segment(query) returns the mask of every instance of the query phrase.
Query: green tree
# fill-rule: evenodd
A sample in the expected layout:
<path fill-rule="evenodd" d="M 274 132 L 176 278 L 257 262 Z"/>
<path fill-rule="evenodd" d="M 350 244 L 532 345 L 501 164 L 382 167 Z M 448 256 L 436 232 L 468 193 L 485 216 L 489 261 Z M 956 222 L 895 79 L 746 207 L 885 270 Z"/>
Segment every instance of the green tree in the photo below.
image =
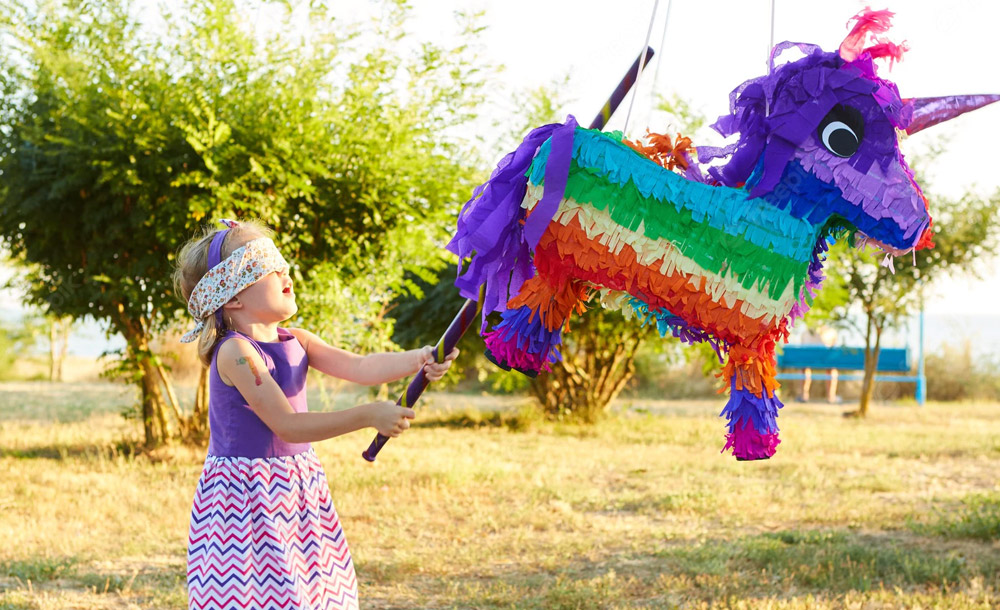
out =
<path fill-rule="evenodd" d="M 14 367 L 17 361 L 28 356 L 37 343 L 42 328 L 40 323 L 34 316 L 29 316 L 17 323 L 0 322 L 0 379 L 11 379 L 15 377 Z"/>
<path fill-rule="evenodd" d="M 968 194 L 956 200 L 929 195 L 931 212 L 934 219 L 934 248 L 916 252 L 913 258 L 905 257 L 894 262 L 893 268 L 888 267 L 883 252 L 855 248 L 848 240 L 843 240 L 832 247 L 825 267 L 826 278 L 809 317 L 826 319 L 840 325 L 853 328 L 865 338 L 865 367 L 859 409 L 844 415 L 865 417 L 869 410 L 875 386 L 876 367 L 885 331 L 900 328 L 919 310 L 923 296 L 933 288 L 935 281 L 961 273 L 978 276 L 982 269 L 977 263 L 997 252 L 997 208 L 1000 198 L 1000 192 L 990 199 Z M 855 315 L 855 308 L 860 308 L 860 316 Z"/>
<path fill-rule="evenodd" d="M 464 41 L 453 47 L 415 41 L 406 32 L 407 4 L 385 1 L 381 17 L 367 25 L 345 26 L 323 1 L 310 2 L 307 16 L 282 2 L 253 4 L 222 0 L 184 2 L 173 12 L 146 16 L 145 23 L 162 21 L 162 29 L 145 26 L 127 0 L 9 2 L 0 21 L 0 53 L 9 60 L 0 65 L 0 238 L 27 270 L 24 285 L 29 300 L 52 314 L 106 320 L 128 343 L 116 372 L 130 377 L 140 390 L 145 439 L 150 446 L 177 436 L 204 439 L 206 392 L 188 413 L 177 402 L 168 371 L 150 345 L 153 337 L 172 325 L 189 321 L 169 282 L 176 249 L 210 218 L 259 217 L 279 231 L 277 241 L 291 262 L 300 293 L 300 322 L 345 347 L 385 347 L 392 329 L 384 310 L 392 296 L 412 288 L 406 273 L 422 276 L 445 263 L 441 253 L 461 197 L 469 190 L 478 158 L 459 129 L 475 117 L 481 98 L 483 66 Z M 474 18 L 462 17 L 465 42 L 479 33 Z"/>

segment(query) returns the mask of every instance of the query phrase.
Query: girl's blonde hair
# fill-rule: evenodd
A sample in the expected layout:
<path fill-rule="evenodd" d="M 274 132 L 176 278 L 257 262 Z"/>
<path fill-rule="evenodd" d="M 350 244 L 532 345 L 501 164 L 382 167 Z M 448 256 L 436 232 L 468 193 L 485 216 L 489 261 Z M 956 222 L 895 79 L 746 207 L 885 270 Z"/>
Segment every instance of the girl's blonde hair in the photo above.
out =
<path fill-rule="evenodd" d="M 212 225 L 207 225 L 199 236 L 194 237 L 181 248 L 177 256 L 177 262 L 173 275 L 174 292 L 183 299 L 185 306 L 194 288 L 208 270 L 208 252 L 212 239 L 220 231 Z M 221 250 L 221 259 L 225 259 L 235 250 L 250 241 L 262 237 L 273 238 L 274 232 L 261 221 L 255 219 L 239 220 L 238 225 L 230 229 L 223 242 Z M 206 366 L 210 366 L 215 347 L 227 328 L 225 323 L 220 330 L 214 314 L 206 317 L 198 341 L 198 349 L 199 357 Z"/>

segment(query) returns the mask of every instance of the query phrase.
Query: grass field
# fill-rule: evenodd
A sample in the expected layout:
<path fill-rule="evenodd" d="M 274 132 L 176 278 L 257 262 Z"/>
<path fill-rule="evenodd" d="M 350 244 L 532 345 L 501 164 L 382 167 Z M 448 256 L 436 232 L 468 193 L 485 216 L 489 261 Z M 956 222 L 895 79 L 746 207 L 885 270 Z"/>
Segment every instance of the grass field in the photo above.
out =
<path fill-rule="evenodd" d="M 515 400 L 432 393 L 415 429 L 389 444 L 373 466 L 358 456 L 372 434 L 364 432 L 317 444 L 357 566 L 363 608 L 854 608 L 1000 608 L 1000 404 L 877 405 L 867 421 L 846 420 L 839 415 L 847 406 L 789 404 L 781 416 L 783 443 L 773 460 L 742 464 L 718 453 L 721 446 L 720 402 L 620 402 L 617 414 L 593 429 L 538 421 L 519 412 Z M 131 390 L 110 384 L 0 383 L 0 609 L 186 608 L 185 551 L 189 510 L 204 451 L 172 448 L 136 457 L 130 452 L 139 427 L 119 414 L 134 399 Z"/>

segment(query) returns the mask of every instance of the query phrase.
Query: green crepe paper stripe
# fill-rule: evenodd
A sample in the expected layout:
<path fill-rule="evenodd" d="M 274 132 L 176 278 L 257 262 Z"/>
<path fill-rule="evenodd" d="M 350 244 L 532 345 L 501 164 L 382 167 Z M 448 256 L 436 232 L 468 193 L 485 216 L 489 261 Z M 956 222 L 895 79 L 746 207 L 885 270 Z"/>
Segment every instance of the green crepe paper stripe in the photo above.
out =
<path fill-rule="evenodd" d="M 605 176 L 613 183 L 621 185 L 633 184 L 643 196 L 651 197 L 664 203 L 670 202 L 678 210 L 688 210 L 696 220 L 761 247 L 799 261 L 809 261 L 818 236 L 818 227 L 806 220 L 794 217 L 761 198 L 748 199 L 746 190 L 693 182 L 659 166 L 647 158 L 620 142 L 621 134 L 616 132 L 610 134 L 579 128 L 574 133 L 574 158 L 580 166 L 591 168 Z M 534 184 L 542 184 L 545 164 L 552 144 L 546 141 L 541 147 L 527 175 Z M 661 213 L 665 206 L 654 206 L 647 211 L 656 214 Z"/>
<path fill-rule="evenodd" d="M 636 232 L 641 224 L 645 237 L 654 240 L 662 239 L 668 241 L 684 255 L 706 270 L 723 276 L 732 275 L 744 289 L 765 292 L 774 301 L 780 299 L 787 285 L 792 282 L 795 296 L 800 294 L 807 276 L 809 261 L 796 261 L 694 220 L 688 210 L 678 211 L 673 206 L 649 197 L 645 197 L 631 184 L 625 187 L 613 183 L 590 168 L 582 168 L 573 161 L 571 165 L 564 197 L 607 212 L 613 221 L 625 229 Z M 648 209 L 656 209 L 658 213 L 654 215 L 646 214 Z"/>

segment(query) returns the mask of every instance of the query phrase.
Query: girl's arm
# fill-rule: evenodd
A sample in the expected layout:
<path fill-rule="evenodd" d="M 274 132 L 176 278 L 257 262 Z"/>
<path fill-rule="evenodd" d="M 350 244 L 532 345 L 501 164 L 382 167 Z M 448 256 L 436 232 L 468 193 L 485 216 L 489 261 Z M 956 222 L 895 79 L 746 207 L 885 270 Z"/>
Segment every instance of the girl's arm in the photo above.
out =
<path fill-rule="evenodd" d="M 356 383 L 369 386 L 390 382 L 412 375 L 425 368 L 428 379 L 435 381 L 442 377 L 458 354 L 458 349 L 452 350 L 443 363 L 435 363 L 432 348 L 426 347 L 420 349 L 401 352 L 376 353 L 362 356 L 331 346 L 312 332 L 302 329 L 288 329 L 300 342 L 306 350 L 310 366 L 325 374 Z"/>
<path fill-rule="evenodd" d="M 409 427 L 409 420 L 414 418 L 414 411 L 387 401 L 364 404 L 347 410 L 325 413 L 298 413 L 294 411 L 280 387 L 270 374 L 260 356 L 247 340 L 231 339 L 220 345 L 217 362 L 220 377 L 237 388 L 257 416 L 282 440 L 289 443 L 305 443 L 327 439 L 367 427 L 374 427 L 384 436 L 396 437 Z"/>

